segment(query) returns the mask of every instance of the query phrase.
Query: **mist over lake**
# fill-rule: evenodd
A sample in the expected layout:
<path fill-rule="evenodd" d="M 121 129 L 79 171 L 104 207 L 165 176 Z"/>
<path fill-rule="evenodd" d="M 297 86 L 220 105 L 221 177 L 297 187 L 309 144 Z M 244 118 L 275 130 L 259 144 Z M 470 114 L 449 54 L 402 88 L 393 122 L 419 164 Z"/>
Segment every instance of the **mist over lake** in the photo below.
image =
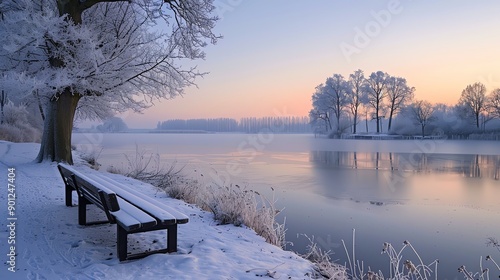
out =
<path fill-rule="evenodd" d="M 479 272 L 479 257 L 497 254 L 495 248 L 485 246 L 488 237 L 500 238 L 500 146 L 498 141 L 411 140 L 332 140 L 305 134 L 130 134 L 75 133 L 72 143 L 85 153 L 100 152 L 98 160 L 104 171 L 108 166 L 125 167 L 125 154 L 133 158 L 137 148 L 149 154 L 159 154 L 165 167 L 175 164 L 188 177 L 196 179 L 203 184 L 217 183 L 237 185 L 258 191 L 271 199 L 273 195 L 278 200 L 277 205 L 284 209 L 278 218 L 281 223 L 286 216 L 287 240 L 293 243 L 287 249 L 304 253 L 308 241 L 301 233 L 313 238 L 323 250 L 332 250 L 332 258 L 343 265 L 347 261 L 341 239 L 345 241 L 350 253 L 352 249 L 352 228 L 356 230 L 356 258 L 364 262 L 365 267 L 384 271 L 388 266 L 387 256 L 379 254 L 385 241 L 400 249 L 404 240 L 409 240 L 427 264 L 439 258 L 439 279 L 462 279 L 457 270 L 460 264 Z M 414 259 L 414 253 L 406 251 L 402 258 Z"/>

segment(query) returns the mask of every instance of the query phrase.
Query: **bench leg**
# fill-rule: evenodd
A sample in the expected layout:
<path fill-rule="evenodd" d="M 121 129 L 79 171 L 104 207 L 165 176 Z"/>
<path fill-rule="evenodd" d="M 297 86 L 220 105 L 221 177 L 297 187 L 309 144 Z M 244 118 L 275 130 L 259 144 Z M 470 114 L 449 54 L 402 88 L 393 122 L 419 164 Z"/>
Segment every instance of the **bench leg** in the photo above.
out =
<path fill-rule="evenodd" d="M 170 252 L 177 252 L 177 224 L 176 224 L 169 226 L 167 229 L 167 251 Z"/>
<path fill-rule="evenodd" d="M 88 204 L 87 200 L 83 197 L 79 196 L 78 199 L 78 219 L 79 225 L 86 225 L 86 205 Z"/>
<path fill-rule="evenodd" d="M 117 226 L 117 254 L 120 261 L 123 261 L 127 259 L 127 232 L 123 228 L 118 225 Z"/>
<path fill-rule="evenodd" d="M 71 186 L 67 185 L 65 185 L 65 200 L 66 206 L 72 206 L 72 191 L 74 190 Z"/>

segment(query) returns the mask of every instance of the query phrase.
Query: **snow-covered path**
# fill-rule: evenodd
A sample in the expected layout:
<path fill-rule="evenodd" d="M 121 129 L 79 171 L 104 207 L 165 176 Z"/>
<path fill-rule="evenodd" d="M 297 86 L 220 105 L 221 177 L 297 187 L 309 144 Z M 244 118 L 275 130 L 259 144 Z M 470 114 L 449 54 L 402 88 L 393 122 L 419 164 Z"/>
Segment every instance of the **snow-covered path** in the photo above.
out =
<path fill-rule="evenodd" d="M 116 257 L 116 229 L 114 225 L 103 225 L 82 227 L 77 224 L 77 207 L 66 207 L 64 203 L 64 188 L 55 163 L 47 163 L 37 164 L 32 162 L 38 150 L 38 144 L 19 144 L 0 142 L 0 216 L 3 225 L 0 234 L 2 267 L 0 273 L 0 279 L 156 279 L 160 278 L 177 279 L 262 279 L 262 277 L 280 279 L 310 279 L 312 264 L 290 252 L 284 251 L 267 243 L 252 231 L 246 228 L 229 225 L 220 226 L 213 220 L 211 215 L 183 202 L 169 198 L 149 185 L 121 176 L 111 174 L 107 175 L 124 183 L 130 184 L 151 196 L 162 200 L 190 217 L 189 224 L 179 225 L 179 252 L 171 254 L 157 254 L 138 260 L 120 263 Z M 164 230 L 129 236 L 129 246 L 142 250 L 163 245 L 166 238 Z M 9 216 L 8 207 L 8 168 L 15 168 L 15 181 L 16 203 L 14 216 Z M 15 245 L 15 272 L 8 271 L 12 264 L 8 264 L 10 248 Z M 8 244 L 9 237 L 13 232 L 7 225 L 12 222 L 8 217 L 16 217 L 14 234 L 15 244 Z M 77 160 L 77 165 L 82 172 L 93 172 Z M 98 211 L 94 211 L 88 217 L 96 218 L 105 217 Z"/>

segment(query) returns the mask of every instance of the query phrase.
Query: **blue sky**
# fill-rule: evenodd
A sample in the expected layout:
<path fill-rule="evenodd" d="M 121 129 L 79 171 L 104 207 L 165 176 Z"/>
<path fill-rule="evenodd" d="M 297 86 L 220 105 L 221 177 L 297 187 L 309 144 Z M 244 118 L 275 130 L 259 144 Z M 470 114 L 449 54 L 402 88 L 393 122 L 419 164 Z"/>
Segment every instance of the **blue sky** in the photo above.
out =
<path fill-rule="evenodd" d="M 158 121 L 176 118 L 202 118 L 292 115 L 297 116 L 307 115 L 311 107 L 310 99 L 315 87 L 332 74 L 339 73 L 346 76 L 358 69 L 364 70 L 366 74 L 380 70 L 406 78 L 410 86 L 416 87 L 416 98 L 443 103 L 454 104 L 458 99 L 463 88 L 477 81 L 483 82 L 490 91 L 500 86 L 500 16 L 500 1 L 413 1 L 397 0 L 345 1 L 235 0 L 217 0 L 218 14 L 222 18 L 215 31 L 225 37 L 216 44 L 206 49 L 207 59 L 198 63 L 200 70 L 211 72 L 205 77 L 197 81 L 198 87 L 186 89 L 186 96 L 160 102 L 140 115 L 130 113 L 122 116 L 130 127 L 154 127 Z"/>

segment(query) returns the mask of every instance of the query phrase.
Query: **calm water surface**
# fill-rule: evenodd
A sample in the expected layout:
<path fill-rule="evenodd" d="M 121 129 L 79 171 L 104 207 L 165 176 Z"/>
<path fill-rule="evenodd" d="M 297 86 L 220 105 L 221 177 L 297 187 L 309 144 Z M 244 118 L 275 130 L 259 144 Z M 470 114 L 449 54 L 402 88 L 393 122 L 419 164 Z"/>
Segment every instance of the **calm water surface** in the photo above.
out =
<path fill-rule="evenodd" d="M 500 253 L 485 243 L 488 237 L 500 238 L 500 143 L 492 141 L 410 140 L 329 140 L 308 135 L 234 134 L 74 134 L 73 143 L 83 150 L 91 151 L 102 150 L 98 161 L 105 166 L 124 167 L 125 155 L 133 156 L 137 147 L 150 153 L 158 153 L 167 166 L 173 162 L 184 168 L 186 174 L 208 184 L 212 182 L 242 185 L 271 196 L 273 187 L 279 206 L 285 208 L 279 219 L 286 217 L 287 239 L 294 244 L 287 248 L 303 253 L 308 242 L 302 234 L 313 237 L 322 248 L 334 252 L 333 259 L 343 263 L 347 260 L 341 243 L 343 239 L 351 249 L 352 229 L 356 230 L 356 256 L 369 268 L 386 271 L 388 265 L 387 256 L 380 254 L 383 242 L 389 242 L 400 249 L 404 240 L 409 240 L 427 264 L 439 258 L 439 279 L 464 279 L 456 270 L 462 263 L 470 270 L 479 271 L 479 258 L 491 255 L 500 261 Z M 416 259 L 410 250 L 403 252 L 403 259 Z"/>

